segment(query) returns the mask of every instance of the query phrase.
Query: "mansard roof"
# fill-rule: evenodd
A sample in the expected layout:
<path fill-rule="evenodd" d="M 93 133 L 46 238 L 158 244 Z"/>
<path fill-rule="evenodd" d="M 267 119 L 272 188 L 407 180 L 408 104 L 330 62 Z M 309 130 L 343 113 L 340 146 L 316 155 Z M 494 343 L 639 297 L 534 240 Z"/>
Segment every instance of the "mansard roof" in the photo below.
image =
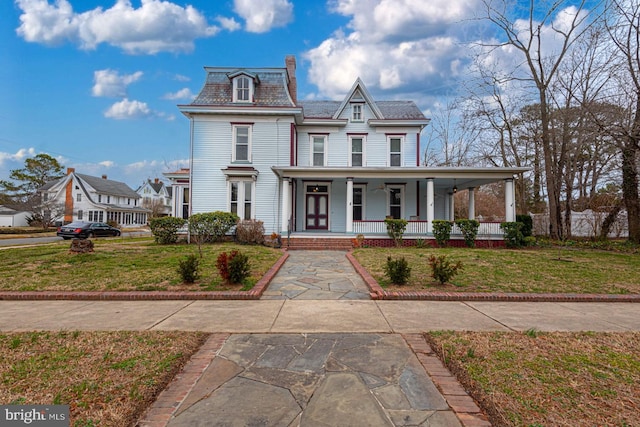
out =
<path fill-rule="evenodd" d="M 233 77 L 244 74 L 254 78 L 253 102 L 249 104 L 254 106 L 275 107 L 296 107 L 288 91 L 288 78 L 286 68 L 245 69 L 231 68 L 205 67 L 207 77 L 204 85 L 194 101 L 189 106 L 233 106 L 239 104 L 233 102 Z"/>

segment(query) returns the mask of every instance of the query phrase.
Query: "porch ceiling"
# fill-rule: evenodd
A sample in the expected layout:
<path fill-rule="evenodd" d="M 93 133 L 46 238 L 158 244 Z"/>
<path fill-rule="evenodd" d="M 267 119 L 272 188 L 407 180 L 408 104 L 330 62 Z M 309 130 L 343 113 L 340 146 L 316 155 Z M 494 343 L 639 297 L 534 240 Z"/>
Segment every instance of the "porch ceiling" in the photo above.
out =
<path fill-rule="evenodd" d="M 418 167 L 409 168 L 405 167 L 295 167 L 272 167 L 273 172 L 281 178 L 320 179 L 324 180 L 353 178 L 355 181 L 365 179 L 380 179 L 389 182 L 400 182 L 409 180 L 434 178 L 435 189 L 451 188 L 455 186 L 461 190 L 471 187 L 478 187 L 482 185 L 512 178 L 516 175 L 526 172 L 530 168 L 518 167 L 502 168 L 438 167 L 434 168 Z"/>

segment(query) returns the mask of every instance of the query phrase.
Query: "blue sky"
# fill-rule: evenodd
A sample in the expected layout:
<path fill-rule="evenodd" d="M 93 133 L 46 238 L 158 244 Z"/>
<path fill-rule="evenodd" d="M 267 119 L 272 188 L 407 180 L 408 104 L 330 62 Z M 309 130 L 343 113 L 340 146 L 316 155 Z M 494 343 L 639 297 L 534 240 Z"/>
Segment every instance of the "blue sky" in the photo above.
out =
<path fill-rule="evenodd" d="M 7 179 L 11 170 L 24 166 L 24 159 L 43 152 L 54 156 L 66 167 L 74 167 L 79 172 L 97 176 L 104 174 L 137 188 L 144 181 L 188 165 L 189 125 L 175 105 L 189 103 L 204 83 L 204 66 L 283 67 L 285 55 L 294 54 L 297 59 L 298 99 L 340 99 L 360 76 L 376 99 L 413 99 L 428 116 L 439 109 L 469 75 L 468 41 L 490 37 L 473 18 L 482 3 L 478 0 L 244 0 L 188 1 L 19 0 L 0 2 L 0 167 L 0 179 Z"/>

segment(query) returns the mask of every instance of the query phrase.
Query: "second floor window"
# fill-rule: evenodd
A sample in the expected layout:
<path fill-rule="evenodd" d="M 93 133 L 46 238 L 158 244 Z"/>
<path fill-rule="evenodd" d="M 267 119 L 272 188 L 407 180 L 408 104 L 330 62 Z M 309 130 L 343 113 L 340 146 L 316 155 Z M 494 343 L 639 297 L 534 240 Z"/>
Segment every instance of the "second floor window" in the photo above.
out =
<path fill-rule="evenodd" d="M 76 200 L 77 202 L 81 202 L 82 201 L 82 197 L 81 193 L 78 193 L 77 196 Z"/>
<path fill-rule="evenodd" d="M 402 137 L 390 137 L 389 140 L 389 159 L 388 157 L 389 166 L 393 167 L 398 166 L 402 166 Z"/>
<path fill-rule="evenodd" d="M 311 140 L 312 166 L 326 166 L 326 136 L 319 135 L 311 136 Z"/>
<path fill-rule="evenodd" d="M 247 125 L 233 125 L 233 156 L 232 161 L 247 162 L 251 161 L 250 149 L 251 147 L 251 126 Z"/>
<path fill-rule="evenodd" d="M 361 135 L 357 137 L 350 137 L 350 162 L 349 166 L 364 166 L 364 139 Z"/>

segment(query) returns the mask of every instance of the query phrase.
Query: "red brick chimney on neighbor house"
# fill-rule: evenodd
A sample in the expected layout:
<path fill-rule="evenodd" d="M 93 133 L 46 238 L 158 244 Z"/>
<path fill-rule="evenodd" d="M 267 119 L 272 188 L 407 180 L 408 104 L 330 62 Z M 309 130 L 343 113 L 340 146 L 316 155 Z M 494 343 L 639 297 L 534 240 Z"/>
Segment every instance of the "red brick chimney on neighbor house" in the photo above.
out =
<path fill-rule="evenodd" d="M 67 181 L 65 192 L 65 206 L 64 221 L 65 223 L 72 222 L 73 218 L 73 177 Z M 76 170 L 73 168 L 67 168 L 67 176 L 73 174 Z"/>
<path fill-rule="evenodd" d="M 102 179 L 107 180 L 107 176 L 108 175 L 104 174 L 102 175 Z"/>
<path fill-rule="evenodd" d="M 296 71 L 296 60 L 294 55 L 287 55 L 285 59 L 285 63 L 289 80 L 288 87 L 289 93 L 294 103 L 297 104 L 297 82 L 295 73 Z"/>

